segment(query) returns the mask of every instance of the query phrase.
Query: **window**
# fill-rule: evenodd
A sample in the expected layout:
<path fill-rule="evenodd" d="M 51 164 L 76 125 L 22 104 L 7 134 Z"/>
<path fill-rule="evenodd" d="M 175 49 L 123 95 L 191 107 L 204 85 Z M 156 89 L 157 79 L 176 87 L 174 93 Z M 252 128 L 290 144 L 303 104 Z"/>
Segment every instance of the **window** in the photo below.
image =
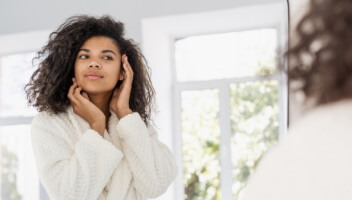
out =
<path fill-rule="evenodd" d="M 36 114 L 36 110 L 27 106 L 27 102 L 23 88 L 36 68 L 37 63 L 32 61 L 36 51 L 42 47 L 46 43 L 47 37 L 51 31 L 49 30 L 37 31 L 4 35 L 0 35 L 0 131 L 0 156 L 1 160 L 0 167 L 0 199 L 45 200 L 49 198 L 40 184 L 31 144 L 30 129 L 30 124 L 34 115 Z"/>
<path fill-rule="evenodd" d="M 2 100 L 0 102 L 0 117 L 21 116 L 32 116 L 36 113 L 34 109 L 27 106 L 25 94 L 23 89 L 26 83 L 28 83 L 30 77 L 35 69 L 32 65 L 32 60 L 36 53 L 24 53 L 20 54 L 16 54 L 8 55 L 0 57 L 0 65 L 1 75 L 0 79 L 1 83 L 0 94 Z"/>
<path fill-rule="evenodd" d="M 179 168 L 179 172 L 175 182 L 160 199 L 171 199 L 175 200 L 192 199 L 241 199 L 241 192 L 249 175 L 253 170 L 257 159 L 271 146 L 277 142 L 286 133 L 287 98 L 286 77 L 284 73 L 285 63 L 282 54 L 286 46 L 287 34 L 287 6 L 284 1 L 278 0 L 276 2 L 264 3 L 260 1 L 256 4 L 215 11 L 142 19 L 143 43 L 143 51 L 152 69 L 152 81 L 156 91 L 159 112 L 154 119 L 163 132 L 159 138 L 172 149 Z"/>
<path fill-rule="evenodd" d="M 22 199 L 24 200 L 39 199 L 39 195 L 40 187 L 34 158 L 32 150 L 30 134 L 30 125 L 31 119 L 36 112 L 35 110 L 28 107 L 26 101 L 25 94 L 23 89 L 25 84 L 28 83 L 29 79 L 35 68 L 31 66 L 34 53 L 22 53 L 20 54 L 13 54 L 2 56 L 0 58 L 0 115 L 1 119 L 0 128 L 0 156 L 1 160 L 0 167 L 0 182 L 1 199 Z"/>
<path fill-rule="evenodd" d="M 277 30 L 273 28 L 240 31 L 227 33 L 186 37 L 175 41 L 176 88 L 175 99 L 181 99 L 181 119 L 184 197 L 188 199 L 221 199 L 221 189 L 220 184 L 221 176 L 233 177 L 231 181 L 233 199 L 240 199 L 242 190 L 263 153 L 278 141 L 279 133 L 279 119 L 284 117 L 283 111 L 279 116 L 279 90 L 283 90 L 279 84 L 280 80 L 277 58 L 278 52 L 278 43 Z M 228 163 L 230 159 L 231 171 L 222 170 L 221 163 Z M 227 157 L 221 157 L 220 151 L 230 147 Z"/>
<path fill-rule="evenodd" d="M 277 33 L 275 29 L 261 29 L 255 30 L 217 34 L 196 36 L 192 36 L 182 39 L 177 40 L 175 44 L 175 53 L 176 73 L 178 81 L 196 81 L 222 79 L 274 74 L 276 70 L 276 59 L 277 37 Z"/>

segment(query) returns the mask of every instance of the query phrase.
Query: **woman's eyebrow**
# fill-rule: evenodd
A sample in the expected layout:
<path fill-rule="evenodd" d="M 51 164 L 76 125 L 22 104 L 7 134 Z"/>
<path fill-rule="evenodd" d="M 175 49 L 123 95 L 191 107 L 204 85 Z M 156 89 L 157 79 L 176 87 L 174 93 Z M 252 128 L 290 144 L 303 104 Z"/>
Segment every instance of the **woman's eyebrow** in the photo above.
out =
<path fill-rule="evenodd" d="M 108 53 L 109 52 L 115 55 L 117 54 L 113 51 L 111 50 L 103 50 L 102 53 Z"/>
<path fill-rule="evenodd" d="M 115 55 L 117 54 L 112 50 L 102 50 L 102 53 L 111 53 Z M 88 49 L 80 49 L 79 52 L 81 51 L 90 52 L 90 50 Z"/>
<path fill-rule="evenodd" d="M 90 52 L 90 50 L 86 49 L 80 49 L 79 52 L 81 51 Z"/>

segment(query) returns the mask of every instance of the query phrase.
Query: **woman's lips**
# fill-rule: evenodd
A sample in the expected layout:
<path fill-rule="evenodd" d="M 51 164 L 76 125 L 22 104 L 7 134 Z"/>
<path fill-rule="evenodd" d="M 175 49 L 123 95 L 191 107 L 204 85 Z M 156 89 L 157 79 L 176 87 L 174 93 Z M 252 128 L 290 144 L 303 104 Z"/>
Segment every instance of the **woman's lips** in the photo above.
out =
<path fill-rule="evenodd" d="M 85 75 L 85 77 L 91 80 L 93 80 L 102 79 L 103 77 L 99 75 Z"/>
<path fill-rule="evenodd" d="M 87 79 L 94 80 L 99 79 L 102 77 L 89 75 L 85 77 L 89 78 Z"/>

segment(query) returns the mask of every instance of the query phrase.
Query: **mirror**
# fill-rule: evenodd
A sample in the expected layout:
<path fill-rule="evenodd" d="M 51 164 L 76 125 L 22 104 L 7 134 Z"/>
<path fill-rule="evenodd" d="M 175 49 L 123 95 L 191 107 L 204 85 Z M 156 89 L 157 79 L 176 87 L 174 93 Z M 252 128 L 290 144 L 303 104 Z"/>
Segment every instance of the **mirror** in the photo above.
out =
<path fill-rule="evenodd" d="M 241 199 L 242 192 L 249 177 L 254 171 L 260 157 L 287 133 L 288 110 L 287 77 L 283 70 L 286 66 L 286 61 L 282 56 L 287 47 L 288 33 L 288 6 L 285 0 L 245 0 L 204 2 L 199 0 L 190 2 L 182 1 L 165 2 L 157 0 L 147 2 L 131 1 L 113 1 L 102 4 L 97 1 L 83 7 L 76 2 L 66 0 L 56 5 L 50 5 L 45 2 L 23 2 L 20 6 L 15 2 L 1 3 L 0 8 L 2 27 L 0 31 L 0 136 L 2 167 L 1 184 L 1 199 L 48 199 L 44 189 L 40 187 L 31 148 L 30 135 L 30 123 L 37 111 L 27 108 L 22 86 L 26 83 L 33 70 L 31 62 L 34 53 L 44 45 L 50 33 L 67 18 L 77 13 L 86 13 L 94 15 L 110 14 L 125 23 L 127 38 L 131 38 L 139 43 L 152 71 L 151 78 L 156 91 L 156 103 L 161 113 L 155 114 L 155 122 L 160 129 L 159 140 L 167 145 L 172 151 L 178 166 L 178 176 L 167 192 L 157 199 Z M 33 15 L 39 8 L 41 15 Z"/>

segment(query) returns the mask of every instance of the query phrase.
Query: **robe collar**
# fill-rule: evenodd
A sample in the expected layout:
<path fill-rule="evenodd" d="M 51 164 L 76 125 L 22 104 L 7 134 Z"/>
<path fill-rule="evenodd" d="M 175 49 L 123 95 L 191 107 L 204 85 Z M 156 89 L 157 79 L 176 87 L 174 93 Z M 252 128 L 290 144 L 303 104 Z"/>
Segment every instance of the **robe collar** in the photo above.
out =
<path fill-rule="evenodd" d="M 71 104 L 67 109 L 68 116 L 72 124 L 76 131 L 77 132 L 81 135 L 85 133 L 90 127 L 89 123 L 82 118 L 73 111 L 73 108 Z M 108 130 L 105 130 L 104 134 L 104 138 L 113 132 L 116 132 L 116 126 L 119 121 L 119 120 L 115 113 L 110 109 L 109 110 L 111 115 L 108 121 Z"/>

